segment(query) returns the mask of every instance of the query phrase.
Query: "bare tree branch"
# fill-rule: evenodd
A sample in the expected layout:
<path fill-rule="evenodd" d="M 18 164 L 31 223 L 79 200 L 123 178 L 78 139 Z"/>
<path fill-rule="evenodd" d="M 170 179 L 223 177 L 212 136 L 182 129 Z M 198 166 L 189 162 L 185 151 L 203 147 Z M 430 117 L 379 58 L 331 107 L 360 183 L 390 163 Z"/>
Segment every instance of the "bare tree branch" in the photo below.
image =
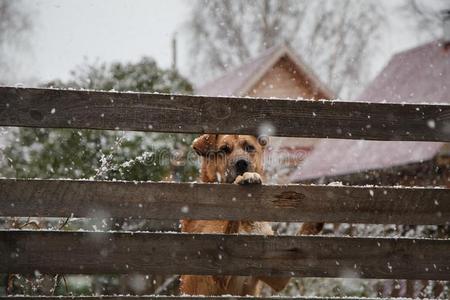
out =
<path fill-rule="evenodd" d="M 264 50 L 287 40 L 320 77 L 337 93 L 347 97 L 359 91 L 353 87 L 355 82 L 367 82 L 370 55 L 379 36 L 379 29 L 384 25 L 385 13 L 384 6 L 377 1 L 363 1 L 351 0 L 333 1 L 327 0 L 305 1 L 287 0 L 283 1 L 267 0 L 260 1 L 256 0 L 240 1 L 220 0 L 202 1 L 198 0 L 193 7 L 189 28 L 191 39 L 191 61 L 194 73 L 204 82 L 232 67 L 239 65 Z"/>
<path fill-rule="evenodd" d="M 441 37 L 442 33 L 442 11 L 450 9 L 450 2 L 447 0 L 408 0 L 400 8 L 404 15 L 411 20 L 412 20 L 416 30 L 419 34 L 418 37 L 422 39 L 437 39 Z"/>
<path fill-rule="evenodd" d="M 29 33 L 32 27 L 31 17 L 27 13 L 23 3 L 21 0 L 9 1 L 11 0 L 0 0 L 0 82 L 4 81 L 11 76 L 12 68 L 12 56 L 11 54 L 19 50 L 24 49 L 25 35 Z"/>

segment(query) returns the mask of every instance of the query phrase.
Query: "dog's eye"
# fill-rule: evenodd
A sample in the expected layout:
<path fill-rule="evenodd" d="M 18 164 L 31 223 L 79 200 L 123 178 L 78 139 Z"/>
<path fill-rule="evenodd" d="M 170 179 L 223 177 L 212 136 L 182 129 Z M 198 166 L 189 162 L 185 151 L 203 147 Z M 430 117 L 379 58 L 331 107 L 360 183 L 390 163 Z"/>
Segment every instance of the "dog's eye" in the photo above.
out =
<path fill-rule="evenodd" d="M 256 149 L 255 148 L 253 145 L 246 145 L 245 147 L 245 151 L 250 153 L 255 152 Z"/>
<path fill-rule="evenodd" d="M 227 145 L 223 145 L 225 146 L 221 146 L 219 150 L 221 150 L 219 151 L 227 154 L 231 152 L 231 148 Z"/>

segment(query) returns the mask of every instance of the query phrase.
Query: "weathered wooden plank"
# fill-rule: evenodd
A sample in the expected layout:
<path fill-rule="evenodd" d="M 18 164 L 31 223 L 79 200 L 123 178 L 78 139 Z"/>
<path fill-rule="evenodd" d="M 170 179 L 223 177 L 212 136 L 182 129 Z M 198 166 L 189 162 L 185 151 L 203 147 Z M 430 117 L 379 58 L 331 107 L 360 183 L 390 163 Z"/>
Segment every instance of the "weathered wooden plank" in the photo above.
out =
<path fill-rule="evenodd" d="M 172 296 L 150 295 L 141 296 L 119 295 L 78 296 L 36 296 L 20 295 L 14 296 L 0 296 L 0 300 L 104 300 L 148 300 L 152 299 L 171 300 L 192 300 L 196 299 L 205 300 L 220 300 L 224 299 L 249 300 L 398 300 L 399 298 L 378 298 L 356 297 L 306 297 L 308 296 L 300 297 L 281 297 L 277 296 L 271 297 L 262 297 L 240 296 Z M 401 298 L 403 300 L 411 300 L 414 298 Z"/>
<path fill-rule="evenodd" d="M 81 273 L 85 274 L 102 273 L 191 274 L 213 275 L 226 274 L 277 276 L 339 277 L 382 278 L 445 280 L 450 278 L 450 240 L 367 238 L 292 236 L 222 235 L 196 234 L 130 233 L 22 231 L 0 231 L 0 273 L 29 273 L 38 270 L 42 273 Z"/>
<path fill-rule="evenodd" d="M 164 132 L 197 133 L 229 133 L 258 135 L 263 132 L 275 136 L 386 140 L 450 141 L 450 105 L 444 105 L 363 103 L 339 101 L 306 101 L 271 99 L 239 98 L 188 96 L 141 93 L 125 93 L 24 88 L 0 87 L 0 126 L 10 126 L 66 128 L 113 129 Z M 274 128 L 274 131 L 265 132 L 264 128 Z"/>
<path fill-rule="evenodd" d="M 270 185 L 243 186 L 227 184 L 209 184 L 150 182 L 122 182 L 59 180 L 30 180 L 0 179 L 0 216 L 60 217 L 73 215 L 75 217 L 127 217 L 157 219 L 223 219 L 227 220 L 339 222 L 352 223 L 414 224 L 446 224 L 450 219 L 450 189 L 421 188 L 325 186 L 317 185 Z"/>
<path fill-rule="evenodd" d="M 349 297 L 335 297 L 299 296 L 295 297 L 285 296 L 256 297 L 248 296 L 187 296 L 189 295 L 179 296 L 153 295 L 100 295 L 88 296 L 84 295 L 76 296 L 46 296 L 38 295 L 40 296 L 30 295 L 9 295 L 5 296 L 0 296 L 0 300 L 103 300 L 144 300 L 148 299 L 175 300 L 194 300 L 192 299 L 209 300 L 234 299 L 238 300 L 242 299 L 249 300 L 400 300 L 412 300 L 417 298 L 390 298 L 382 297 L 384 298 L 370 297 L 357 297 L 353 296 Z M 429 300 L 433 300 L 438 298 L 426 298 Z"/>

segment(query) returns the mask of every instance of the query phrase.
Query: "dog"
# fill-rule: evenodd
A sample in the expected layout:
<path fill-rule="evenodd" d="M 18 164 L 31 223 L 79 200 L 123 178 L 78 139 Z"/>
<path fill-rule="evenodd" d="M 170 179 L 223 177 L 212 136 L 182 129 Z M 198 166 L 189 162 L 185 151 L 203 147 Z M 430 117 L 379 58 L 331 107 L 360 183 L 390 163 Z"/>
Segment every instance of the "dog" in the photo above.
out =
<path fill-rule="evenodd" d="M 200 173 L 201 181 L 207 183 L 231 183 L 244 185 L 249 184 L 261 184 L 263 177 L 263 158 L 268 138 L 258 138 L 248 135 L 232 135 L 204 134 L 194 140 L 192 147 L 202 159 Z M 288 283 L 291 278 L 269 277 L 232 276 L 214 276 L 182 275 L 180 288 L 181 294 L 213 296 L 222 295 L 249 296 L 259 296 L 264 282 L 276 291 L 281 291 Z M 269 223 L 265 222 L 210 220 L 181 220 L 181 232 L 194 233 L 205 233 L 228 234 L 238 233 L 266 235 L 273 235 L 274 233 Z M 300 230 L 299 234 L 312 234 L 317 233 L 317 228 L 313 225 L 304 224 Z"/>

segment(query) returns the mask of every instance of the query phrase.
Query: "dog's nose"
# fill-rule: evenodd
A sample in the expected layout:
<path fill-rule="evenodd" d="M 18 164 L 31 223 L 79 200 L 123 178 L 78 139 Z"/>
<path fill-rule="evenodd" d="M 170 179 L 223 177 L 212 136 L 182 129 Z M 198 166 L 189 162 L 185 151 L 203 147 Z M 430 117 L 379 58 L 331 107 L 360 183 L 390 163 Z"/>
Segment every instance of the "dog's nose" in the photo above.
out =
<path fill-rule="evenodd" d="M 243 159 L 241 159 L 237 161 L 235 165 L 236 168 L 236 172 L 239 174 L 237 175 L 242 175 L 244 173 L 248 171 L 249 164 L 247 160 Z"/>

